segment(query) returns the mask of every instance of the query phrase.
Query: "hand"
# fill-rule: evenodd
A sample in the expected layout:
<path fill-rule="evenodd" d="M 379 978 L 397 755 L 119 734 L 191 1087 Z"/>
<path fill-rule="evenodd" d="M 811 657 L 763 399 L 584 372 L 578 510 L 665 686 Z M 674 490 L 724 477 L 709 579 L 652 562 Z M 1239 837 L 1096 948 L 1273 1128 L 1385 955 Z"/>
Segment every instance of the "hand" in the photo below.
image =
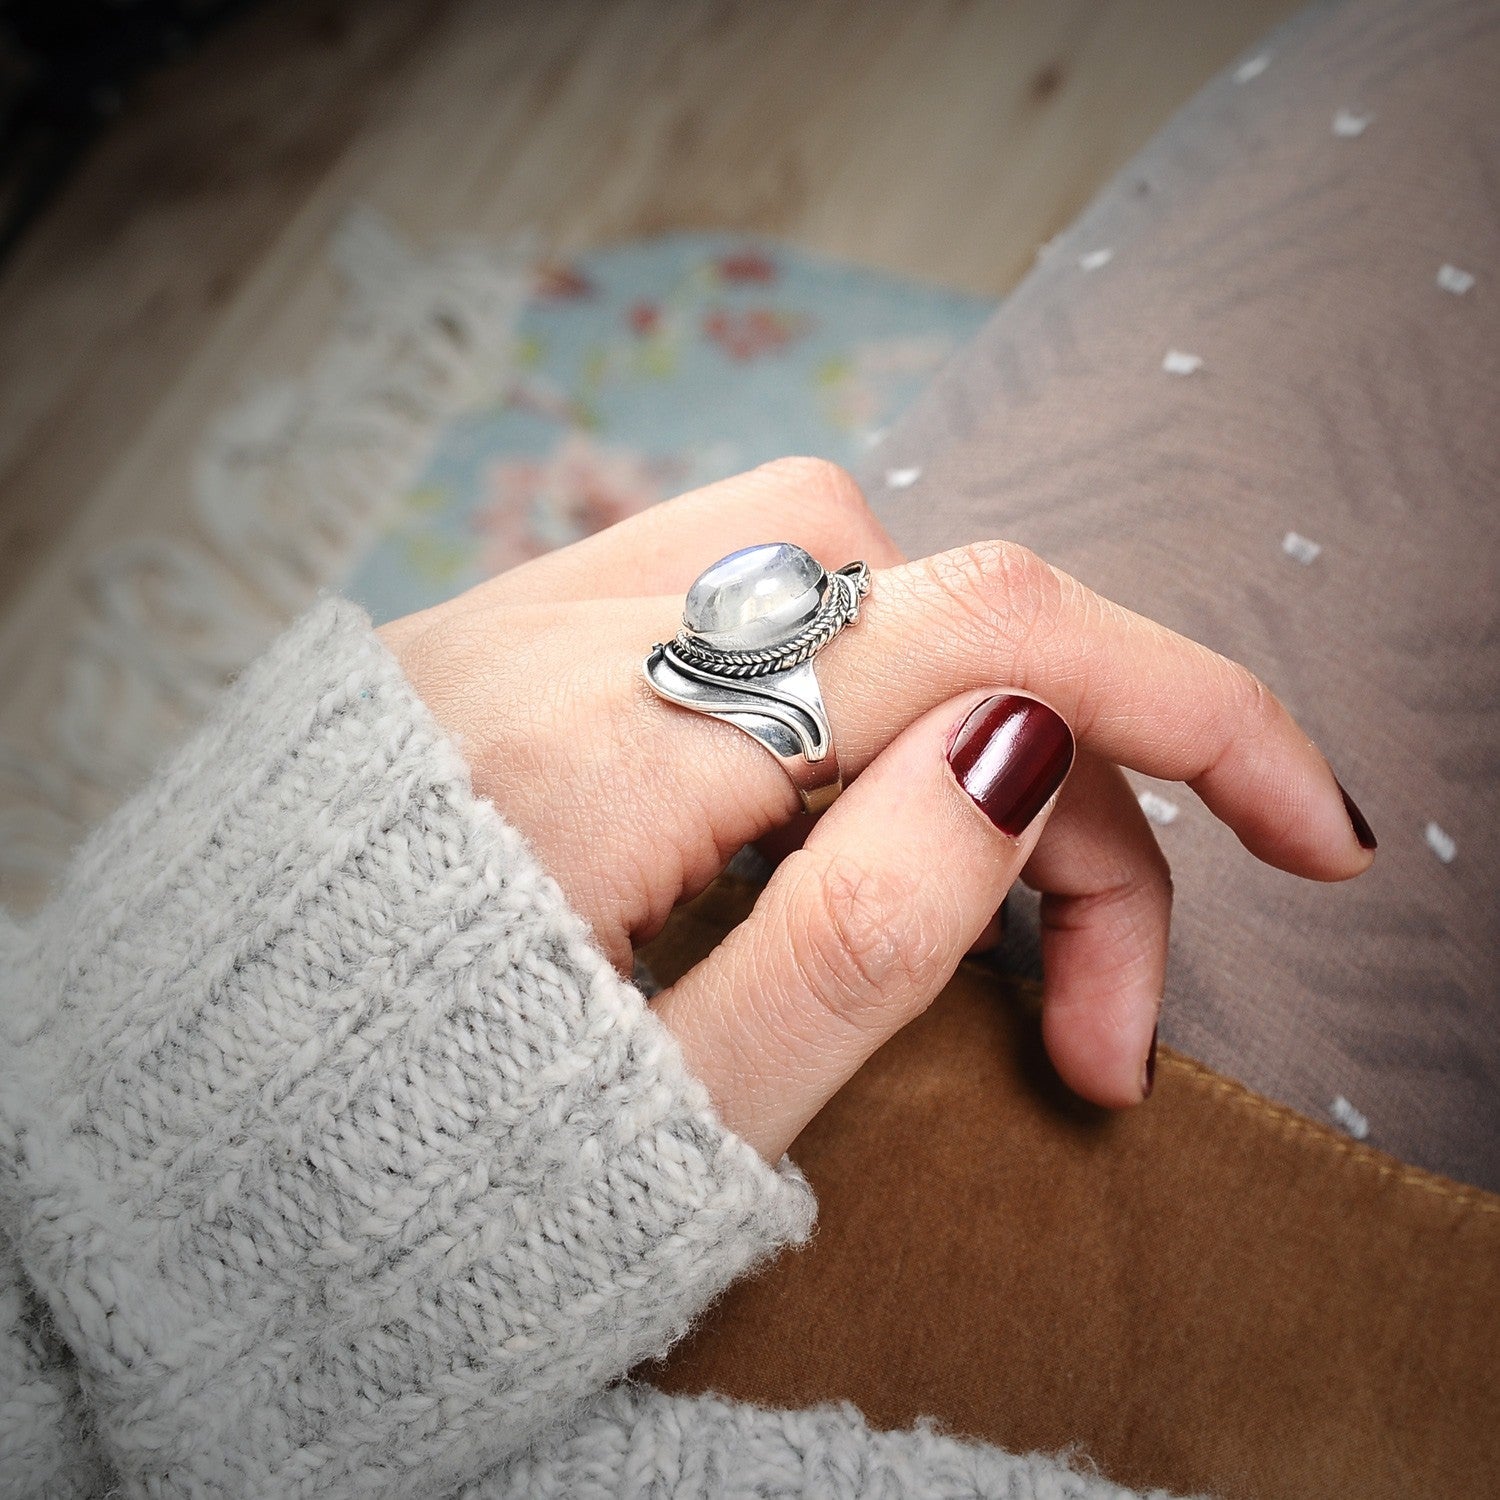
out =
<path fill-rule="evenodd" d="M 495 578 L 444 604 L 381 630 L 418 693 L 466 753 L 476 785 L 524 835 L 621 972 L 679 902 L 705 887 L 740 846 L 800 821 L 806 839 L 782 860 L 747 921 L 653 1003 L 728 1124 L 772 1161 L 865 1058 L 936 996 L 1018 877 L 1043 893 L 1044 1040 L 1061 1077 L 1086 1098 L 1117 1107 L 1141 1100 L 1163 986 L 1171 896 L 1170 872 L 1119 766 L 1187 783 L 1259 859 L 1311 879 L 1344 880 L 1369 867 L 1331 768 L 1275 697 L 1247 669 L 1101 598 L 1019 546 L 991 540 L 906 564 L 845 473 L 817 460 L 784 460 L 680 498 Z M 830 568 L 862 557 L 875 573 L 859 619 L 818 655 L 817 667 L 848 789 L 816 823 L 804 817 L 782 766 L 745 732 L 658 699 L 640 670 L 650 646 L 676 632 L 686 589 L 702 568 L 734 549 L 774 539 L 797 542 Z"/>

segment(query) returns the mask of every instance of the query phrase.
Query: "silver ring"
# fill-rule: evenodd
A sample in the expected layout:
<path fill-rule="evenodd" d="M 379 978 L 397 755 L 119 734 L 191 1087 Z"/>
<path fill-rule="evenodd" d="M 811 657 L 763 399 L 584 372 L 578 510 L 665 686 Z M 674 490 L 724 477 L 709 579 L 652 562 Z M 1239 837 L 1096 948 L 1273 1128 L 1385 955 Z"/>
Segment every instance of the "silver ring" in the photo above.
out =
<path fill-rule="evenodd" d="M 829 572 L 802 548 L 790 543 L 769 543 L 738 550 L 705 569 L 686 594 L 682 629 L 671 642 L 654 645 L 643 666 L 647 682 L 663 699 L 744 729 L 777 757 L 790 778 L 806 811 L 815 813 L 830 805 L 843 788 L 840 767 L 813 659 L 842 630 L 857 619 L 861 602 L 870 589 L 870 569 L 863 561 Z"/>

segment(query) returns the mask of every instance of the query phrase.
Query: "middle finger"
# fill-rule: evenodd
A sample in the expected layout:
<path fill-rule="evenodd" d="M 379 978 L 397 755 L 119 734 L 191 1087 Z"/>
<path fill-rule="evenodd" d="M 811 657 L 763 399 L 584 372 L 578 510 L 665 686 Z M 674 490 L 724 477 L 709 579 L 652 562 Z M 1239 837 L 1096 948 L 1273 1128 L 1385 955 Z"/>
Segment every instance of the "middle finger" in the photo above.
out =
<path fill-rule="evenodd" d="M 606 597 L 639 597 L 686 590 L 698 574 L 718 558 L 743 547 L 769 540 L 794 542 L 818 558 L 835 557 L 834 567 L 861 558 L 877 569 L 897 565 L 905 558 L 867 504 L 854 478 L 835 464 L 816 458 L 784 458 L 653 506 L 606 529 L 494 578 L 474 591 L 477 602 L 511 604 L 541 604 Z"/>

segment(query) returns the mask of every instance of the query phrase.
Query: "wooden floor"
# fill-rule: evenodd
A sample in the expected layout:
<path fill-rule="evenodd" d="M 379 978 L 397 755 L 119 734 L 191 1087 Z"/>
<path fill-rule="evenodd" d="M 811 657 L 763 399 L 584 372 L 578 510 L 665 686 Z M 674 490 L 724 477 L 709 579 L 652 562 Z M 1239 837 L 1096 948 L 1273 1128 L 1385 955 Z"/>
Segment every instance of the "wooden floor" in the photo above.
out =
<path fill-rule="evenodd" d="M 205 423 L 259 377 L 296 372 L 327 331 L 338 304 L 325 256 L 330 232 L 353 205 L 371 204 L 420 244 L 457 229 L 500 239 L 526 228 L 561 251 L 681 228 L 737 228 L 984 293 L 1003 294 L 1100 185 L 1193 90 L 1294 7 L 1286 0 L 768 0 L 274 0 L 147 85 L 0 277 L 0 735 L 15 731 L 46 702 L 89 555 L 143 531 L 185 527 L 191 457 Z"/>

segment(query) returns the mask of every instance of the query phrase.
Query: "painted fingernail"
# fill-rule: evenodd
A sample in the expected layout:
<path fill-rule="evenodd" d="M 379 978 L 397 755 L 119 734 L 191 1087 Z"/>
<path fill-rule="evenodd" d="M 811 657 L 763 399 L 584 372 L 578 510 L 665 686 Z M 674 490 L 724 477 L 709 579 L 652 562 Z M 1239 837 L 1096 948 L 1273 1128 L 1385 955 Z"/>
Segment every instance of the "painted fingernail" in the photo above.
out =
<path fill-rule="evenodd" d="M 1346 811 L 1356 838 L 1362 849 L 1373 852 L 1378 846 L 1377 838 L 1369 823 L 1348 793 L 1336 778 Z"/>
<path fill-rule="evenodd" d="M 1011 693 L 992 696 L 977 705 L 957 728 L 947 750 L 947 760 L 961 786 L 998 829 L 1013 837 L 1020 836 L 1060 787 L 1075 757 L 1073 735 L 1063 719 L 1043 703 Z"/>
<path fill-rule="evenodd" d="M 1158 1028 L 1154 1027 L 1152 1036 L 1143 1069 L 1142 1084 L 1142 1096 L 1143 1100 L 1150 1097 L 1153 1090 L 1157 1056 L 1158 1034 Z"/>

